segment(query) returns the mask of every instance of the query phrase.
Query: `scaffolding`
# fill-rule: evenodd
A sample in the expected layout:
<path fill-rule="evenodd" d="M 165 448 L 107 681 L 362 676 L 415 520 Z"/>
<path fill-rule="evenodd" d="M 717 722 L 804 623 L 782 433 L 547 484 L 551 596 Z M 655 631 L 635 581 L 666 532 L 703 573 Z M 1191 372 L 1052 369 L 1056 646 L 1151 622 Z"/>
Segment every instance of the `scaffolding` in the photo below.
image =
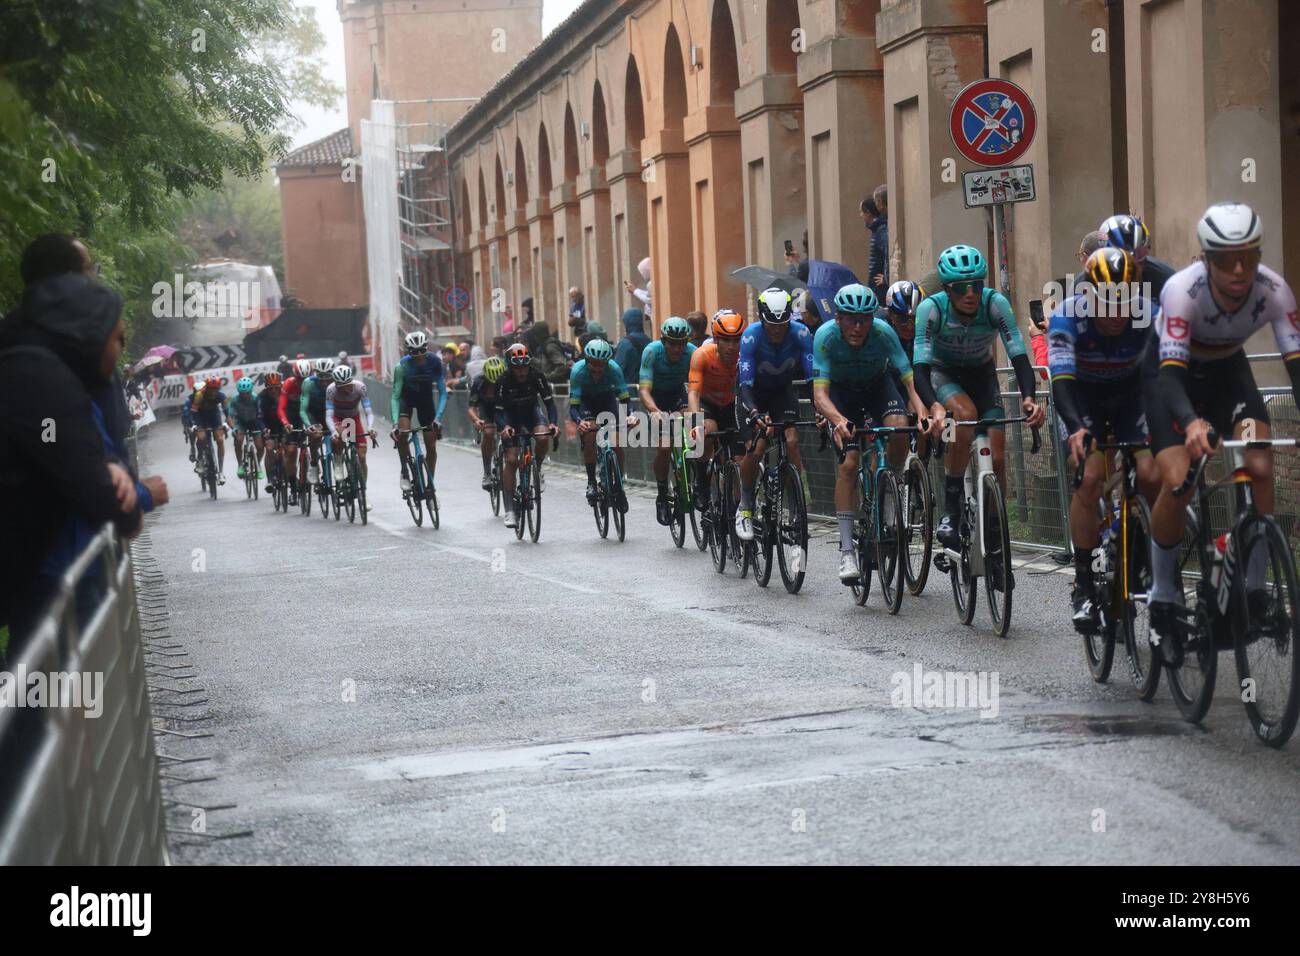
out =
<path fill-rule="evenodd" d="M 473 327 L 473 312 L 466 276 L 462 276 L 454 248 L 452 181 L 446 138 L 451 124 L 439 121 L 438 113 L 446 113 L 448 104 L 476 102 L 474 97 L 396 101 L 396 144 L 398 226 L 401 261 L 398 294 L 402 325 L 408 328 L 423 327 L 439 336 L 466 335 Z"/>

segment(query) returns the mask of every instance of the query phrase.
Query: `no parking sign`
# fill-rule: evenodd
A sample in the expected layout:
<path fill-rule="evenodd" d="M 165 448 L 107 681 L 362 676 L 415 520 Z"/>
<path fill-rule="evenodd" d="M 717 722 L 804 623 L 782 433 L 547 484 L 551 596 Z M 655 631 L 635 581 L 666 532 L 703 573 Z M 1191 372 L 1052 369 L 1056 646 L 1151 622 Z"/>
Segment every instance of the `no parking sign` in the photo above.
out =
<path fill-rule="evenodd" d="M 1002 166 L 1014 163 L 1029 149 L 1036 127 L 1036 115 L 1030 96 L 1013 82 L 997 78 L 984 78 L 967 85 L 959 92 L 952 105 L 949 118 L 950 134 L 959 153 L 970 162 L 983 166 Z"/>

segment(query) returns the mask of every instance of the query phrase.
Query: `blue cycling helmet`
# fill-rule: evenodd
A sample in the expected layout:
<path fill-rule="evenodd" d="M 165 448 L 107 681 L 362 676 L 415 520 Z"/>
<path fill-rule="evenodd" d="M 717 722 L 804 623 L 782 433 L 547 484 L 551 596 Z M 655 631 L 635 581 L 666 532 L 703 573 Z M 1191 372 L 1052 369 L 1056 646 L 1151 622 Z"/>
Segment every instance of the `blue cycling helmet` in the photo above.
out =
<path fill-rule="evenodd" d="M 878 301 L 873 291 L 860 283 L 853 283 L 843 287 L 835 294 L 834 305 L 837 312 L 849 314 L 873 314 L 878 307 Z"/>
<path fill-rule="evenodd" d="M 892 312 L 903 315 L 913 315 L 922 297 L 920 289 L 915 283 L 905 279 L 894 282 L 886 292 L 886 305 Z"/>
<path fill-rule="evenodd" d="M 963 243 L 946 248 L 939 256 L 937 269 L 941 282 L 947 283 L 986 278 L 987 274 L 987 265 L 981 251 Z"/>
<path fill-rule="evenodd" d="M 613 350 L 609 343 L 601 339 L 593 339 L 588 342 L 584 348 L 584 355 L 589 359 L 600 362 L 609 361 L 613 355 Z"/>
<path fill-rule="evenodd" d="M 248 376 L 240 378 L 236 385 L 237 392 L 243 394 L 248 394 L 252 392 L 254 387 L 253 379 Z"/>

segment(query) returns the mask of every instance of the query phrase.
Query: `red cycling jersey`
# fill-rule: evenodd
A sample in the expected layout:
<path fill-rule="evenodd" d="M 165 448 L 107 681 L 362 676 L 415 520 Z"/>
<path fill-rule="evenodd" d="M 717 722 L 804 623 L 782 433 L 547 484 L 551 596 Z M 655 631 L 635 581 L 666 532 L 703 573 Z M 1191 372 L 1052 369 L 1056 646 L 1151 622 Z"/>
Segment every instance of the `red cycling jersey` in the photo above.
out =
<path fill-rule="evenodd" d="M 286 429 L 296 429 L 300 427 L 300 420 L 299 407 L 302 384 L 302 380 L 294 376 L 285 379 L 282 385 L 277 409 L 278 417 Z"/>

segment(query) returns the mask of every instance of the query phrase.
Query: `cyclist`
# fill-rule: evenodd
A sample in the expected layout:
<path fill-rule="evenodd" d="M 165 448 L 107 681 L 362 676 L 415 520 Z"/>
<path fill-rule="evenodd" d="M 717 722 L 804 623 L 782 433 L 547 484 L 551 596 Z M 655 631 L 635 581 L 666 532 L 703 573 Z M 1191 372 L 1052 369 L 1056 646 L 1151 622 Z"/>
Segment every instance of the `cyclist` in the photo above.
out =
<path fill-rule="evenodd" d="M 544 461 L 548 445 L 548 439 L 557 435 L 558 414 L 551 385 L 542 373 L 532 366 L 528 347 L 522 343 L 514 343 L 507 351 L 508 373 L 499 382 L 495 421 L 504 447 L 503 484 L 505 493 L 513 499 L 518 460 L 519 432 L 526 430 L 536 436 L 536 453 L 539 463 Z M 513 506 L 505 509 L 504 526 L 513 529 L 516 525 Z M 545 403 L 545 422 L 540 404 Z"/>
<path fill-rule="evenodd" d="M 1209 206 L 1196 227 L 1203 258 L 1179 272 L 1166 284 L 1157 321 L 1158 347 L 1149 348 L 1142 368 L 1146 411 L 1162 487 L 1152 511 L 1152 584 L 1149 609 L 1151 642 L 1170 666 L 1180 666 L 1183 654 L 1182 591 L 1176 579 L 1178 554 L 1185 527 L 1187 498 L 1174 498 L 1173 491 L 1185 481 L 1191 462 L 1213 453 L 1209 432 L 1240 438 L 1249 429 L 1258 440 L 1271 437 L 1269 413 L 1256 385 L 1243 345 L 1256 330 L 1271 325 L 1295 394 L 1300 394 L 1300 326 L 1294 293 L 1283 277 L 1261 263 L 1262 223 L 1257 214 L 1245 204 L 1225 203 Z M 1272 514 L 1274 502 L 1272 449 L 1251 449 L 1243 455 L 1259 512 Z M 1269 597 L 1264 585 L 1266 548 L 1255 548 L 1246 569 L 1247 602 L 1252 620 L 1270 616 Z"/>
<path fill-rule="evenodd" d="M 661 338 L 647 345 L 642 353 L 639 382 L 639 396 L 645 412 L 659 421 L 661 430 L 665 427 L 666 417 L 685 408 L 688 404 L 685 388 L 695 347 L 690 341 L 691 328 L 685 319 L 673 316 L 664 321 L 660 329 Z M 653 468 L 657 483 L 656 517 L 661 526 L 671 524 L 667 498 L 667 486 L 671 449 L 669 444 L 661 441 L 656 451 Z"/>
<path fill-rule="evenodd" d="M 904 352 L 910 361 L 914 351 L 915 337 L 915 318 L 916 310 L 924 296 L 922 288 L 911 280 L 896 280 L 887 290 L 884 305 L 876 313 L 876 318 L 884 318 L 890 325 L 898 337 Z M 890 370 L 900 395 L 907 394 L 900 372 L 891 365 Z M 925 456 L 928 438 L 927 433 L 918 433 L 916 448 L 918 454 Z"/>
<path fill-rule="evenodd" d="M 223 411 L 226 404 L 226 395 L 221 391 L 222 379 L 215 376 L 209 376 L 204 383 L 204 389 L 200 392 L 196 390 L 191 406 L 191 410 L 196 442 L 201 443 L 205 440 L 208 431 L 211 430 L 217 447 L 217 476 L 218 484 L 224 485 L 224 439 L 225 427 L 223 419 Z"/>
<path fill-rule="evenodd" d="M 189 461 L 194 462 L 196 458 L 194 443 L 192 408 L 204 387 L 204 381 L 200 378 L 194 385 L 191 393 L 187 396 L 182 405 L 181 416 L 184 436 L 189 446 Z"/>
<path fill-rule="evenodd" d="M 343 461 L 344 441 L 355 441 L 363 486 L 368 484 L 367 448 L 366 435 L 374 436 L 374 417 L 365 382 L 356 380 L 351 366 L 334 366 L 331 375 L 332 381 L 326 389 L 325 402 L 325 428 L 332 440 L 335 481 L 342 481 L 346 477 Z M 366 511 L 373 510 L 373 504 L 367 501 Z M 361 412 L 365 415 L 365 427 L 362 429 Z"/>
<path fill-rule="evenodd" d="M 758 321 L 750 324 L 742 335 L 738 368 L 737 419 L 740 440 L 747 445 L 753 436 L 756 423 L 764 429 L 752 452 L 740 459 L 741 501 L 735 520 L 737 534 L 744 541 L 753 540 L 753 515 L 755 484 L 766 445 L 766 429 L 782 419 L 786 412 L 797 412 L 799 403 L 793 382 L 800 379 L 810 381 L 813 377 L 813 336 L 805 324 L 792 319 L 793 305 L 790 294 L 780 288 L 768 288 L 757 297 Z M 784 435 L 789 459 L 796 469 L 803 471 L 796 430 L 791 426 Z"/>
<path fill-rule="evenodd" d="M 599 416 L 608 415 L 603 425 L 615 429 L 630 396 L 619 365 L 610 363 L 614 355 L 613 347 L 602 339 L 591 339 L 583 349 L 584 358 L 576 363 L 570 373 L 569 413 L 579 432 L 588 479 L 586 497 L 588 504 L 594 504 L 598 495 L 595 471 L 597 433 L 602 424 Z M 624 463 L 623 449 L 614 443 L 620 466 Z M 617 507 L 626 512 L 626 503 L 621 494 Z"/>
<path fill-rule="evenodd" d="M 247 473 L 243 463 L 243 446 L 246 431 L 250 434 L 257 450 L 258 472 L 259 481 L 266 476 L 261 469 L 261 463 L 264 447 L 262 436 L 264 424 L 260 416 L 259 403 L 253 394 L 254 381 L 252 376 L 245 375 L 236 382 L 236 393 L 228 402 L 226 412 L 234 437 L 237 466 L 237 477 L 243 479 Z"/>
<path fill-rule="evenodd" d="M 262 422 L 264 443 L 263 462 L 268 463 L 274 460 L 272 456 L 279 454 L 285 434 L 285 428 L 278 415 L 279 397 L 281 389 L 282 378 L 279 372 L 268 372 L 263 377 L 264 386 L 257 398 L 259 416 Z M 269 484 L 266 488 L 266 494 L 271 494 L 274 490 Z"/>
<path fill-rule="evenodd" d="M 495 412 L 499 381 L 507 369 L 501 356 L 493 356 L 484 362 L 482 373 L 475 377 L 471 383 L 469 391 L 467 411 L 480 443 L 483 465 L 483 476 L 481 487 L 485 490 L 491 489 L 491 465 L 496 443 Z"/>
<path fill-rule="evenodd" d="M 1136 264 L 1136 281 L 1146 283 L 1147 287 L 1142 294 L 1152 303 L 1159 304 L 1164 286 L 1176 271 L 1169 264 L 1149 255 L 1150 231 L 1138 216 L 1124 214 L 1116 214 L 1106 219 L 1097 230 L 1104 245 L 1125 250 L 1133 256 Z"/>
<path fill-rule="evenodd" d="M 707 470 L 703 465 L 714 453 L 713 433 L 724 428 L 734 428 L 736 424 L 736 392 L 741 338 L 747 326 L 743 317 L 731 309 L 720 309 L 711 319 L 709 325 L 710 338 L 693 353 L 688 381 L 688 408 L 694 420 L 699 415 L 703 416 L 703 436 L 696 434 L 694 440 L 704 439 L 704 456 L 697 461 L 695 504 L 702 511 L 708 500 L 708 490 L 704 486 Z"/>
<path fill-rule="evenodd" d="M 410 458 L 408 432 L 411 428 L 411 417 L 414 410 L 425 437 L 427 466 L 431 475 L 436 474 L 437 442 L 441 432 L 441 419 L 447 400 L 447 386 L 442 359 L 428 351 L 428 334 L 418 329 L 406 334 L 404 341 L 406 355 L 395 365 L 390 407 L 392 419 L 397 425 L 397 441 L 404 474 L 409 474 Z M 411 479 L 405 477 L 400 480 L 403 493 L 411 490 Z M 433 398 L 435 387 L 438 395 L 436 406 Z"/>
<path fill-rule="evenodd" d="M 307 433 L 310 446 L 310 464 L 308 474 L 308 482 L 314 484 L 319 480 L 319 469 L 321 453 L 321 442 L 325 432 L 325 415 L 326 391 L 330 383 L 335 361 L 331 358 L 323 358 L 316 360 L 313 374 L 303 381 L 299 401 L 300 415 L 307 428 Z"/>
<path fill-rule="evenodd" d="M 876 316 L 879 305 L 874 293 L 863 284 L 853 283 L 840 288 L 834 297 L 835 321 L 822 324 L 814 339 L 813 407 L 828 420 L 840 461 L 835 490 L 836 509 L 840 540 L 839 579 L 847 584 L 857 581 L 861 573 L 854 544 L 855 499 L 861 451 L 869 446 L 856 444 L 855 430 L 860 424 L 906 427 L 909 406 L 921 421 L 928 411 L 914 389 L 912 368 L 898 337 L 888 322 Z M 908 453 L 907 435 L 895 434 L 888 439 L 887 458 L 894 471 L 902 467 Z M 900 391 L 891 371 L 896 372 L 905 389 Z"/>
<path fill-rule="evenodd" d="M 305 435 L 300 403 L 303 382 L 312 375 L 312 366 L 309 360 L 299 358 L 293 362 L 293 375 L 286 379 L 280 391 L 276 415 L 286 430 L 283 461 L 286 475 L 290 476 L 290 498 L 295 501 L 300 486 L 306 482 L 305 457 L 301 451 Z"/>
<path fill-rule="evenodd" d="M 1088 440 L 1139 443 L 1147 440 L 1147 425 L 1142 402 L 1140 367 L 1157 307 L 1138 293 L 1136 260 L 1128 251 L 1115 247 L 1102 247 L 1091 253 L 1083 268 L 1089 282 L 1055 308 L 1048 325 L 1049 366 L 1053 394 L 1059 417 L 1060 441 L 1068 445 L 1072 469 L 1085 460 L 1083 479 L 1072 498 L 1069 517 L 1076 575 L 1071 599 L 1074 629 L 1084 634 L 1096 633 L 1100 625 L 1099 609 L 1093 602 L 1093 559 L 1100 538 L 1099 509 L 1105 472 L 1104 454 L 1087 449 Z M 1153 501 L 1159 488 L 1154 459 L 1146 449 L 1138 455 L 1138 482 L 1143 494 Z"/>
<path fill-rule="evenodd" d="M 1035 400 L 1035 378 L 1011 305 L 1001 293 L 983 286 L 988 269 L 983 256 L 976 248 L 959 243 L 944 250 L 938 258 L 938 275 L 944 288 L 923 300 L 917 308 L 913 363 L 916 391 L 929 407 L 931 417 L 942 420 L 948 412 L 958 420 L 986 420 L 1004 417 L 993 353 L 994 342 L 1000 337 L 1013 366 L 1022 398 L 1021 405 L 1030 427 L 1041 426 L 1046 412 Z M 960 427 L 947 443 L 945 455 L 944 508 L 936 534 L 942 544 L 953 548 L 959 543 L 955 517 L 960 513 L 964 475 L 969 459 L 974 430 Z M 999 482 L 1005 486 L 1004 467 L 1005 435 L 1001 426 L 991 426 L 991 460 Z"/>

